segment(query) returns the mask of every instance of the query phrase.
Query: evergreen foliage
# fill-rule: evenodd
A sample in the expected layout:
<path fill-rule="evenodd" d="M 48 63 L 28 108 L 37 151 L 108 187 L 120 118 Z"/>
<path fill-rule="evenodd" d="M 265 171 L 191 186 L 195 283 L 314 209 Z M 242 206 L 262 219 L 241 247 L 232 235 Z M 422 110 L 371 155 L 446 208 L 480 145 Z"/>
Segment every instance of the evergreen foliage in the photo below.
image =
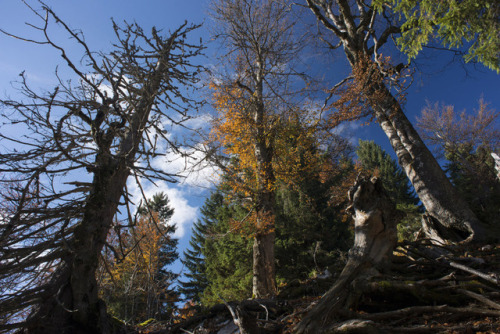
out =
<path fill-rule="evenodd" d="M 276 254 L 277 277 L 280 283 L 286 285 L 294 281 L 305 279 L 326 269 L 337 261 L 340 253 L 347 250 L 352 241 L 352 237 L 349 224 L 342 219 L 345 195 L 355 173 L 354 166 L 348 157 L 350 150 L 342 145 L 346 144 L 336 137 L 334 148 L 322 153 L 321 162 L 304 169 L 302 174 L 286 181 L 280 181 L 276 191 Z M 189 281 L 181 283 L 181 290 L 189 300 L 200 301 L 203 306 L 209 306 L 221 302 L 221 297 L 227 300 L 239 300 L 251 297 L 252 269 L 252 244 L 245 221 L 252 214 L 235 193 L 217 189 L 206 201 L 202 209 L 202 219 L 195 224 L 189 250 L 185 254 L 183 262 L 188 269 L 187 277 Z M 341 199 L 332 202 L 332 190 L 342 192 Z M 308 150 L 310 155 L 314 147 L 295 147 L 297 155 L 303 150 Z M 293 146 L 293 142 L 288 143 Z"/>
<path fill-rule="evenodd" d="M 488 147 L 482 146 L 475 148 L 471 143 L 458 145 L 454 150 L 449 150 L 445 155 L 448 161 L 446 168 L 451 180 L 460 193 L 469 204 L 471 208 L 481 221 L 489 225 L 495 225 L 500 227 L 500 183 L 497 179 L 494 164 L 494 160 Z"/>
<path fill-rule="evenodd" d="M 205 242 L 202 249 L 202 253 L 205 259 L 205 272 L 209 283 L 201 296 L 201 301 L 204 306 L 209 306 L 221 302 L 221 298 L 228 301 L 233 300 L 243 300 L 251 297 L 252 285 L 252 241 L 251 239 L 233 231 L 235 224 L 244 220 L 248 213 L 239 203 L 228 204 L 222 196 L 217 196 L 218 206 L 214 220 L 214 224 L 209 227 L 205 236 Z"/>
<path fill-rule="evenodd" d="M 316 172 L 307 173 L 302 180 L 292 185 L 288 184 L 282 184 L 277 192 L 276 248 L 277 274 L 281 283 L 289 283 L 294 280 L 301 280 L 323 271 L 337 260 L 339 252 L 346 251 L 353 241 L 348 222 L 343 221 L 342 217 L 344 202 L 331 203 L 331 189 L 341 187 L 341 180 L 348 174 L 354 171 L 353 164 L 348 164 L 335 173 L 330 173 L 328 180 L 322 180 L 320 174 Z"/>
<path fill-rule="evenodd" d="M 185 273 L 186 281 L 180 281 L 180 285 L 179 292 L 183 294 L 186 301 L 200 302 L 200 297 L 204 290 L 208 287 L 209 283 L 206 273 L 206 265 L 203 253 L 203 248 L 207 238 L 207 234 L 210 230 L 217 222 L 217 213 L 220 207 L 223 203 L 223 194 L 219 191 L 214 191 L 206 200 L 203 206 L 200 210 L 201 214 L 201 219 L 194 223 L 188 249 L 185 250 L 181 261 L 188 271 Z"/>

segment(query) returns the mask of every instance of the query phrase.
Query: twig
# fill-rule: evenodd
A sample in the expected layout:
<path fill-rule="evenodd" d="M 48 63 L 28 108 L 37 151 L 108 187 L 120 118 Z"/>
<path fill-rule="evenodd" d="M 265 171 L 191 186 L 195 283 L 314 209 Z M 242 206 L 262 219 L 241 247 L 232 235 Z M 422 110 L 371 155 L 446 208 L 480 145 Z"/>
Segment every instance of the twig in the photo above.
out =
<path fill-rule="evenodd" d="M 466 266 L 455 262 L 450 262 L 449 264 L 450 266 L 467 272 L 475 275 L 483 279 L 496 285 L 500 285 L 499 284 L 498 278 L 494 278 L 486 274 L 479 271 Z"/>
<path fill-rule="evenodd" d="M 500 317 L 500 311 L 485 309 L 469 307 L 458 308 L 445 305 L 441 305 L 439 306 L 420 306 L 410 307 L 393 311 L 384 312 L 369 314 L 360 314 L 356 316 L 362 319 L 375 320 L 382 320 L 394 318 L 399 318 L 405 316 L 415 316 L 419 314 L 428 313 L 434 313 L 443 312 L 461 314 L 469 316 L 477 315 L 488 316 Z"/>
<path fill-rule="evenodd" d="M 500 310 L 500 304 L 497 303 L 487 298 L 482 295 L 466 290 L 462 289 L 459 289 L 458 291 L 463 294 L 464 294 L 481 302 L 492 308 Z"/>
<path fill-rule="evenodd" d="M 187 331 L 187 330 L 180 328 L 181 331 L 188 334 L 194 334 L 194 332 Z"/>

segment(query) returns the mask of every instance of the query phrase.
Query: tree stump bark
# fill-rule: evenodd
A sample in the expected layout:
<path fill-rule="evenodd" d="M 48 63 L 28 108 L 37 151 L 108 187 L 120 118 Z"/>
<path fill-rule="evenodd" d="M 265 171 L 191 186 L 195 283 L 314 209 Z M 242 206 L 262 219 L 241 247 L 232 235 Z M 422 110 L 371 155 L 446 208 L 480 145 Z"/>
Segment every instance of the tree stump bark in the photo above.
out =
<path fill-rule="evenodd" d="M 385 193 L 379 179 L 373 176 L 370 180 L 363 178 L 356 182 L 349 192 L 350 205 L 348 209 L 354 218 L 355 234 L 354 244 L 349 253 L 349 259 L 337 281 L 330 290 L 323 295 L 321 299 L 308 313 L 295 328 L 295 332 L 300 334 L 313 333 L 321 333 L 334 322 L 340 319 L 340 314 L 356 302 L 356 295 L 355 286 L 359 281 L 377 274 L 378 270 L 383 270 L 390 262 L 392 254 L 397 242 L 397 224 L 401 218 L 393 203 Z"/>

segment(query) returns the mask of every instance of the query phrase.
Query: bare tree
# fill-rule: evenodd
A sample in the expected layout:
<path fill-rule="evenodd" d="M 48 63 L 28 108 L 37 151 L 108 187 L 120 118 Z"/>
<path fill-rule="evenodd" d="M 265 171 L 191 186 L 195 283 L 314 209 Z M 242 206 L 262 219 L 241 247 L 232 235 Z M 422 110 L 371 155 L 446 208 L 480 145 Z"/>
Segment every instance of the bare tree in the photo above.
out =
<path fill-rule="evenodd" d="M 353 1 L 341 0 L 306 0 L 307 6 L 317 18 L 322 31 L 322 37 L 331 48 L 342 47 L 353 70 L 353 75 L 344 82 L 351 82 L 349 94 L 358 93 L 357 100 L 363 102 L 369 111 L 363 114 L 357 111 L 357 115 L 369 115 L 377 121 L 388 137 L 401 165 L 415 189 L 420 199 L 430 215 L 434 218 L 434 222 L 449 232 L 446 238 L 453 241 L 464 241 L 481 240 L 485 236 L 482 225 L 463 199 L 456 192 L 437 162 L 407 118 L 393 88 L 398 86 L 397 78 L 405 68 L 404 64 L 392 65 L 382 57 L 382 49 L 393 35 L 400 33 L 399 27 L 395 23 L 389 8 L 382 6 L 375 8 L 372 1 L 358 0 Z"/>
<path fill-rule="evenodd" d="M 291 86 L 298 74 L 293 67 L 304 41 L 294 32 L 295 22 L 289 17 L 290 9 L 288 5 L 276 0 L 213 0 L 210 13 L 215 22 L 215 34 L 225 48 L 223 60 L 230 75 L 219 76 L 215 81 L 224 95 L 219 94 L 219 101 L 225 99 L 230 100 L 238 119 L 244 119 L 244 126 L 248 128 L 250 138 L 248 144 L 252 149 L 251 158 L 255 163 L 256 186 L 251 191 L 252 211 L 256 213 L 256 231 L 253 248 L 253 295 L 259 298 L 272 297 L 276 292 L 275 280 L 274 247 L 275 186 L 276 176 L 272 166 L 275 155 L 275 136 L 281 120 L 287 112 L 294 107 L 292 95 L 297 92 Z"/>
<path fill-rule="evenodd" d="M 177 150 L 176 144 L 170 140 L 164 128 L 164 121 L 180 124 L 189 118 L 188 111 L 198 104 L 187 95 L 187 89 L 196 83 L 199 67 L 191 62 L 203 51 L 201 45 L 188 43 L 186 35 L 199 26 L 185 24 L 165 36 L 154 28 L 149 35 L 136 24 L 113 25 L 116 41 L 110 54 L 92 52 L 80 32 L 72 30 L 44 3 L 40 11 L 32 10 L 40 20 L 39 25 L 28 24 L 43 37 L 39 40 L 4 34 L 30 42 L 52 47 L 58 51 L 65 63 L 76 77 L 75 82 L 63 80 L 56 71 L 59 84 L 51 90 L 40 93 L 31 88 L 25 76 L 21 74 L 20 91 L 24 98 L 20 101 L 1 99 L 4 132 L 0 135 L 3 144 L 0 162 L 1 184 L 10 191 L 2 193 L 2 218 L 0 222 L 0 281 L 11 283 L 2 289 L 0 300 L 0 330 L 23 327 L 28 333 L 110 333 L 118 330 L 111 326 L 103 302 L 99 300 L 95 275 L 99 257 L 115 215 L 120 207 L 131 216 L 131 202 L 125 185 L 130 175 L 138 179 L 176 181 L 176 177 L 152 166 L 152 158 L 165 154 L 159 147 Z M 67 52 L 51 38 L 48 28 L 56 23 L 84 51 L 81 62 L 74 62 Z"/>

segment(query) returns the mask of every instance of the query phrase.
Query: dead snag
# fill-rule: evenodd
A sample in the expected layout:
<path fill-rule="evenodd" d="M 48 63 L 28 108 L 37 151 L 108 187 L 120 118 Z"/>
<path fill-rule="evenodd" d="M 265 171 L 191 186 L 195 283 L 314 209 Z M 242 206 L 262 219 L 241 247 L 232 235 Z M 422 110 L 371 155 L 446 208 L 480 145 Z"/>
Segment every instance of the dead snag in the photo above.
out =
<path fill-rule="evenodd" d="M 385 193 L 379 179 L 373 177 L 369 179 L 359 179 L 349 192 L 350 205 L 349 209 L 354 219 L 355 229 L 355 239 L 354 244 L 349 253 L 349 259 L 337 281 L 331 289 L 323 295 L 320 301 L 315 305 L 295 328 L 296 333 L 319 333 L 329 324 L 339 319 L 341 313 L 356 302 L 355 286 L 360 280 L 364 280 L 386 266 L 389 262 L 397 241 L 397 234 L 396 227 L 400 217 L 396 210 L 395 205 Z"/>

